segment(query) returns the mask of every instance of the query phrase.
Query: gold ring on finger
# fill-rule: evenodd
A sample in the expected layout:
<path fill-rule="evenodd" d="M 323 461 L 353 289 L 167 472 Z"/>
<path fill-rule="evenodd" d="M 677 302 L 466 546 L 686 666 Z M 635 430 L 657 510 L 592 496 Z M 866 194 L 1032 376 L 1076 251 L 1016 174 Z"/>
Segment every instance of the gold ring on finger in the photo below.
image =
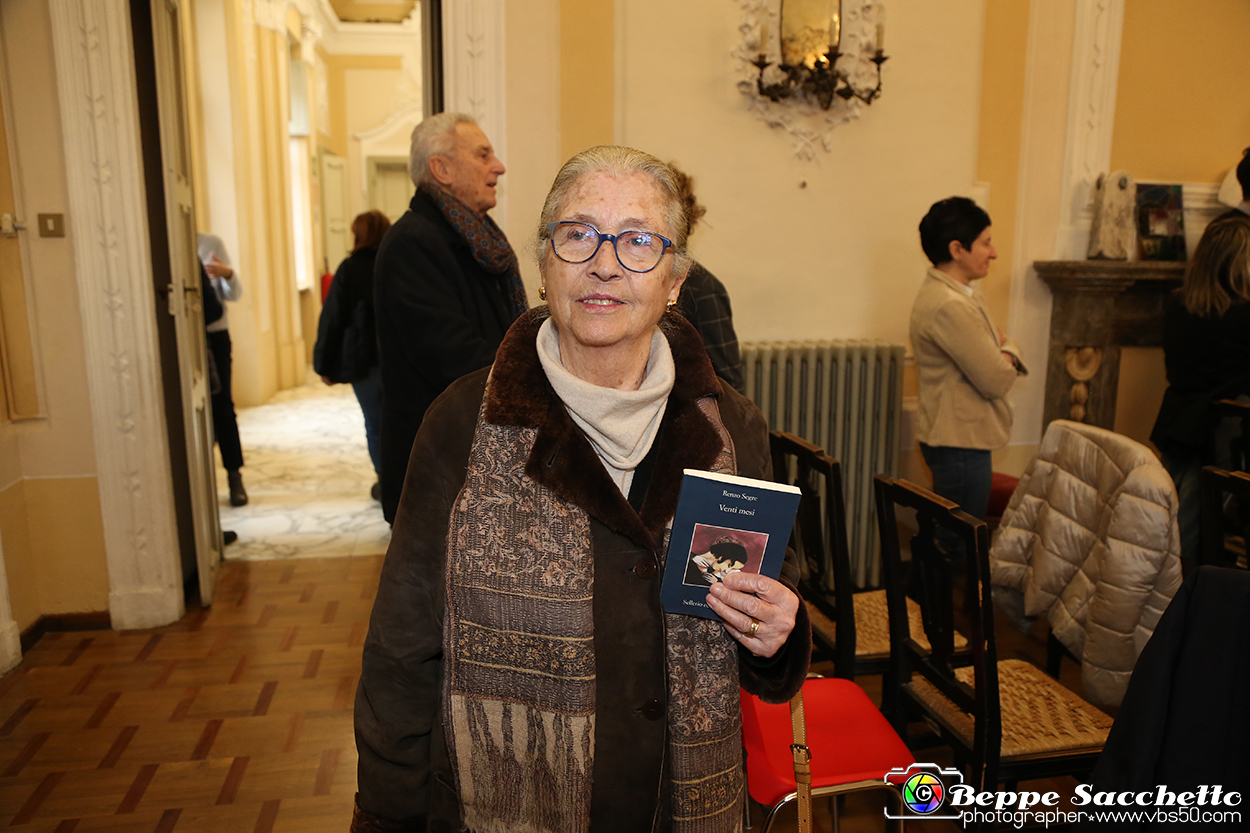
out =
<path fill-rule="evenodd" d="M 751 624 L 747 633 L 748 638 L 755 638 L 761 622 L 755 619 L 751 619 Z"/>

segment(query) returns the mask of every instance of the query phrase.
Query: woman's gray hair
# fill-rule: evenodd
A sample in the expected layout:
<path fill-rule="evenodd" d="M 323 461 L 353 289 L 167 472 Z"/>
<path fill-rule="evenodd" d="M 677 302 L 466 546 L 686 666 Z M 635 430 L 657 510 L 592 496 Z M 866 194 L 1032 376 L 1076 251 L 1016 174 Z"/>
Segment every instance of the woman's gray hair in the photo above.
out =
<path fill-rule="evenodd" d="M 428 166 L 430 159 L 435 156 L 454 156 L 456 139 L 455 126 L 463 122 L 478 127 L 477 121 L 470 115 L 457 112 L 442 112 L 429 117 L 417 124 L 411 135 L 409 166 L 410 177 L 416 186 L 435 182 Z"/>
<path fill-rule="evenodd" d="M 545 267 L 545 256 L 548 240 L 547 225 L 558 220 L 572 191 L 582 178 L 594 173 L 603 172 L 618 178 L 645 173 L 656 186 L 663 202 L 665 230 L 646 229 L 662 233 L 672 241 L 674 262 L 673 275 L 684 275 L 689 266 L 689 258 L 686 252 L 688 225 L 680 184 L 672 169 L 659 159 L 644 152 L 624 146 L 600 145 L 578 153 L 567 161 L 558 173 L 547 196 L 540 215 L 537 238 L 534 243 L 533 253 L 541 270 Z"/>

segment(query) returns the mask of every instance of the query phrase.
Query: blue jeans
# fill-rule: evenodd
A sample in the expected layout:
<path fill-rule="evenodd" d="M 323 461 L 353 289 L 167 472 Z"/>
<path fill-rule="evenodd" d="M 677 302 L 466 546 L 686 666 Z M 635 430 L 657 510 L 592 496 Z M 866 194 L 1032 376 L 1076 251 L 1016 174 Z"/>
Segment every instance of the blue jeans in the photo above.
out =
<path fill-rule="evenodd" d="M 381 467 L 381 438 L 380 431 L 382 412 L 382 384 L 379 366 L 373 366 L 365 378 L 352 383 L 353 390 L 363 413 L 368 451 L 376 474 L 380 477 Z"/>
<path fill-rule="evenodd" d="M 981 520 L 985 519 L 992 485 L 992 454 L 989 450 L 939 446 L 935 447 L 920 443 L 922 454 L 933 475 L 934 485 L 933 491 L 939 495 L 958 504 L 966 512 Z M 959 561 L 963 559 L 963 545 L 955 535 L 944 529 L 939 529 L 936 536 L 938 547 Z"/>

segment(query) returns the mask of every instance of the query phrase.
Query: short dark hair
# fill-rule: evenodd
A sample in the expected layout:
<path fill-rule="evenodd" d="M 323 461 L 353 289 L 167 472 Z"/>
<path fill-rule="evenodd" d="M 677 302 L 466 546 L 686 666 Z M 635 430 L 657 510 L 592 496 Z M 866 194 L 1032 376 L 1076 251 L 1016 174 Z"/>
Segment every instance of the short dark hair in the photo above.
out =
<path fill-rule="evenodd" d="M 967 249 L 971 249 L 974 242 L 991 223 L 988 213 L 969 198 L 954 196 L 935 202 L 920 223 L 919 228 L 922 250 L 936 267 L 952 260 L 948 243 L 956 239 Z"/>
<path fill-rule="evenodd" d="M 1243 152 L 1243 156 L 1241 161 L 1236 168 L 1236 176 L 1242 188 L 1243 199 L 1250 202 L 1250 148 L 1246 148 Z"/>
<path fill-rule="evenodd" d="M 352 222 L 351 229 L 354 239 L 353 251 L 371 247 L 376 247 L 381 241 L 391 224 L 388 217 L 379 210 L 371 210 L 358 215 Z"/>

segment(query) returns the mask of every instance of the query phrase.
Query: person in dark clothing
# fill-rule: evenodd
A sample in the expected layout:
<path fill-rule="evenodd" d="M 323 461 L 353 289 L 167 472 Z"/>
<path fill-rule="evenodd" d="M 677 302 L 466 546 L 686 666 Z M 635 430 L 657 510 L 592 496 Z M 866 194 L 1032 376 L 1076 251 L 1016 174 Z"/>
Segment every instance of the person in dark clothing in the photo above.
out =
<path fill-rule="evenodd" d="M 1239 205 L 1220 215 L 1215 219 L 1220 220 L 1233 218 L 1250 219 L 1250 148 L 1246 148 L 1243 152 L 1243 157 L 1236 169 L 1236 176 L 1242 191 L 1242 201 Z"/>
<path fill-rule="evenodd" d="M 1182 287 L 1167 300 L 1163 337 L 1168 384 L 1151 437 L 1177 487 L 1183 563 L 1187 573 L 1195 566 L 1199 542 L 1199 475 L 1202 465 L 1228 463 L 1212 456 L 1223 444 L 1215 438 L 1231 429 L 1214 424 L 1209 406 L 1213 401 L 1250 395 L 1250 218 L 1233 214 L 1215 220 L 1207 227 L 1189 262 Z"/>
<path fill-rule="evenodd" d="M 677 311 L 693 324 L 703 341 L 716 374 L 740 392 L 746 393 L 738 340 L 733 324 L 730 298 L 722 282 L 697 261 L 693 261 L 678 300 Z M 706 207 L 698 202 L 693 190 L 693 178 L 670 162 L 670 166 L 677 178 L 685 208 L 688 235 L 706 212 Z"/>
<path fill-rule="evenodd" d="M 212 394 L 211 401 L 215 439 L 220 450 L 223 464 L 227 471 L 230 504 L 237 507 L 247 505 L 248 497 L 243 484 L 241 469 L 244 463 L 242 449 L 232 397 L 232 344 L 228 329 L 228 316 L 224 302 L 239 300 L 242 295 L 242 282 L 232 266 L 221 238 L 211 234 L 199 233 L 197 245 L 202 268 L 207 275 L 220 313 L 210 318 L 208 314 L 209 296 L 205 294 L 206 323 L 208 346 L 214 358 L 221 384 L 220 390 Z"/>
<path fill-rule="evenodd" d="M 444 112 L 425 120 L 413 131 L 409 170 L 418 188 L 406 213 L 389 229 L 379 248 L 375 265 L 375 303 L 383 389 L 381 497 L 385 519 L 393 523 L 415 434 L 430 403 L 453 381 L 467 373 L 490 365 L 507 328 L 529 307 L 514 251 L 487 211 L 496 204 L 495 185 L 505 170 L 484 133 L 469 115 Z"/>
<path fill-rule="evenodd" d="M 381 211 L 372 210 L 356 216 L 351 227 L 354 240 L 353 250 L 339 267 L 332 282 L 321 313 L 313 359 L 314 368 L 325 384 L 350 383 L 363 413 L 369 455 L 379 481 L 374 484 L 371 495 L 380 500 L 382 384 L 378 358 L 374 295 L 374 268 L 378 246 L 392 223 Z"/>

